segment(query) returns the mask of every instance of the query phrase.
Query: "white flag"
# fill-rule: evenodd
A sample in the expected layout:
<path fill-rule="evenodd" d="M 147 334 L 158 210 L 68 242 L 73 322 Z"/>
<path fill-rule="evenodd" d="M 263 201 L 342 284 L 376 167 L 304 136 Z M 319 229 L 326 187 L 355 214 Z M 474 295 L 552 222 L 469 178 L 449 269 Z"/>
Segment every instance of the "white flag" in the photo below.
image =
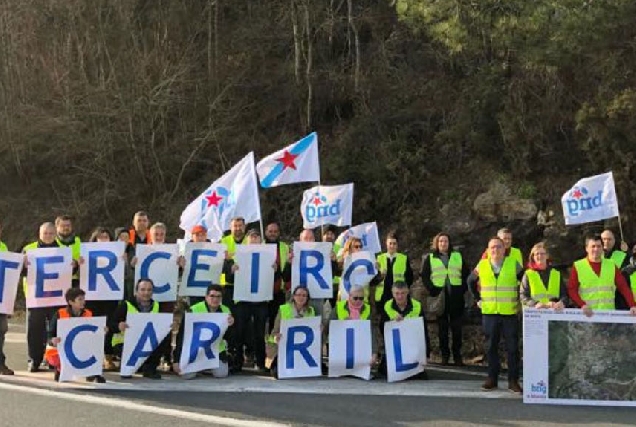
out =
<path fill-rule="evenodd" d="M 352 183 L 336 186 L 316 186 L 304 192 L 301 204 L 301 214 L 303 218 L 303 227 L 306 229 L 312 229 L 324 225 L 330 224 L 338 226 L 344 226 L 351 225 L 352 219 L 354 185 Z"/>
<path fill-rule="evenodd" d="M 251 152 L 227 172 L 213 183 L 209 188 L 186 207 L 181 216 L 180 223 L 180 228 L 189 233 L 195 225 L 202 225 L 208 229 L 208 237 L 215 241 L 221 240 L 224 231 L 229 230 L 231 219 L 235 217 L 243 217 L 246 223 L 257 221 L 261 219 L 260 202 L 258 192 L 258 187 L 254 165 L 254 154 Z"/>
<path fill-rule="evenodd" d="M 619 211 L 612 171 L 607 173 L 581 179 L 570 189 L 561 198 L 564 215 L 566 225 L 573 225 L 596 221 L 619 216 Z"/>
<path fill-rule="evenodd" d="M 297 183 L 301 182 L 320 181 L 320 171 L 318 149 L 318 138 L 317 133 L 313 132 L 302 139 L 270 155 L 259 161 L 256 167 L 260 182 L 262 187 L 266 188 L 275 187 L 280 185 Z"/>
<path fill-rule="evenodd" d="M 336 240 L 334 246 L 339 250 L 343 248 L 349 238 L 354 237 L 361 239 L 363 246 L 363 250 L 369 251 L 370 253 L 374 254 L 382 252 L 381 243 L 380 244 L 379 234 L 376 222 L 370 222 L 351 227 L 340 234 Z"/>

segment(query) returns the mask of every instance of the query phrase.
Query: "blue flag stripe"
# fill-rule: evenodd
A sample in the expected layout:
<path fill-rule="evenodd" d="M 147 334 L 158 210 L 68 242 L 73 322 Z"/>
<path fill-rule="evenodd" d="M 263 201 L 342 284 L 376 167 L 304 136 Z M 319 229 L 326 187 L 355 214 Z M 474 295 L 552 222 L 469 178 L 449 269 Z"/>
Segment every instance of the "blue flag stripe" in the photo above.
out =
<path fill-rule="evenodd" d="M 315 140 L 316 132 L 311 133 L 299 141 L 291 148 L 290 153 L 296 155 L 300 154 L 307 150 Z M 280 175 L 284 169 L 282 163 L 278 163 L 263 179 L 261 182 L 261 186 L 264 188 L 269 188 L 272 184 Z"/>

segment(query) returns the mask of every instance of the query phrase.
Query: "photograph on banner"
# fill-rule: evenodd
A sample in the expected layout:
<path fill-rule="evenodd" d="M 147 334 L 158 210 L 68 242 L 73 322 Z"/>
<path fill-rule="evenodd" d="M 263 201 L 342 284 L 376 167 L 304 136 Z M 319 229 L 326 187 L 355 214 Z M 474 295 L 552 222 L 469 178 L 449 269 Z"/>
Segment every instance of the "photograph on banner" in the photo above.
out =
<path fill-rule="evenodd" d="M 612 172 L 602 174 L 581 179 L 563 195 L 561 200 L 565 222 L 566 225 L 573 225 L 587 223 L 615 217 L 619 216 L 618 202 L 615 190 L 615 186 Z"/>
<path fill-rule="evenodd" d="M 321 376 L 321 322 L 322 320 L 320 316 L 315 316 L 296 319 L 285 319 L 281 320 L 280 334 L 281 336 L 278 345 L 278 376 L 280 379 L 287 378 L 297 378 Z"/>
<path fill-rule="evenodd" d="M 300 208 L 303 221 L 303 228 L 310 229 L 329 224 L 341 227 L 351 225 L 352 220 L 354 183 L 334 186 L 316 186 L 304 192 Z"/>
<path fill-rule="evenodd" d="M 260 160 L 256 166 L 256 169 L 262 188 L 269 188 L 287 184 L 306 182 L 320 182 L 320 170 L 318 148 L 318 136 L 315 131 L 300 140 Z"/>
<path fill-rule="evenodd" d="M 367 320 L 331 320 L 329 326 L 329 377 L 352 376 L 367 380 L 371 379 L 372 346 L 371 325 L 371 321 Z"/>
<path fill-rule="evenodd" d="M 102 375 L 103 371 L 105 329 L 106 325 L 106 317 L 74 317 L 59 319 L 57 323 L 58 336 L 61 340 L 57 347 L 60 360 L 60 381 L 71 381 L 76 378 L 84 378 L 89 376 Z"/>
<path fill-rule="evenodd" d="M 213 241 L 219 241 L 223 236 L 224 231 L 230 230 L 230 220 L 235 217 L 242 217 L 247 224 L 261 220 L 260 202 L 254 160 L 254 153 L 250 152 L 227 172 L 215 181 L 201 194 L 185 208 L 180 217 L 180 228 L 188 234 L 195 225 L 203 225 L 208 231 L 208 238 Z"/>
<path fill-rule="evenodd" d="M 61 248 L 40 248 L 27 251 L 27 273 L 26 304 L 27 308 L 51 307 L 68 305 L 64 297 L 64 292 L 71 287 L 73 270 L 73 265 L 72 252 L 70 247 L 65 247 Z"/>
<path fill-rule="evenodd" d="M 307 287 L 312 298 L 329 298 L 333 297 L 333 277 L 331 255 L 333 245 L 329 242 L 294 242 L 293 247 L 293 252 L 291 282 L 291 291 L 302 284 L 303 287 Z"/>
<path fill-rule="evenodd" d="M 173 313 L 127 313 L 126 322 L 128 326 L 125 331 L 121 362 L 120 374 L 124 376 L 134 375 L 137 371 L 147 359 L 159 346 L 171 331 L 173 317 Z"/>
<path fill-rule="evenodd" d="M 377 266 L 377 262 L 375 256 L 371 253 L 367 251 L 361 251 L 349 255 L 345 257 L 340 283 L 340 298 L 344 299 L 348 298 L 349 291 L 352 286 L 358 286 L 368 288 L 371 281 L 378 273 Z"/>
<path fill-rule="evenodd" d="M 220 359 L 219 359 L 221 344 L 227 345 L 227 343 L 223 343 L 223 337 L 228 328 L 228 322 L 229 314 L 221 313 L 185 313 L 184 326 L 183 346 L 179 363 L 181 374 L 196 373 L 206 370 L 219 368 L 220 364 Z"/>
<path fill-rule="evenodd" d="M 115 301 L 123 300 L 124 295 L 124 276 L 125 262 L 123 258 L 126 246 L 124 242 L 97 242 L 81 243 L 80 248 L 80 264 L 79 268 L 80 284 L 80 288 L 86 292 L 86 301 L 92 301 L 96 300 Z"/>
<path fill-rule="evenodd" d="M 14 312 L 14 307 L 23 266 L 24 258 L 24 254 L 3 251 L 5 252 L 0 252 L 0 314 L 12 315 Z"/>
<path fill-rule="evenodd" d="M 225 244 L 206 242 L 194 243 L 196 242 L 187 242 L 184 253 L 185 265 L 179 290 L 179 296 L 194 296 L 201 297 L 205 296 L 207 286 L 211 284 L 219 284 L 225 258 L 225 253 L 227 249 Z"/>
<path fill-rule="evenodd" d="M 340 256 L 347 241 L 352 237 L 356 237 L 360 239 L 363 245 L 362 249 L 371 253 L 376 254 L 382 252 L 382 249 L 380 241 L 379 234 L 376 222 L 369 222 L 352 227 L 342 232 L 337 238 L 334 244 L 334 249 L 337 255 Z"/>
<path fill-rule="evenodd" d="M 176 244 L 154 244 L 150 245 L 139 245 L 135 248 L 137 261 L 135 268 L 135 284 L 142 278 L 148 278 L 152 280 L 154 284 L 153 293 L 153 299 L 158 302 L 172 302 L 176 300 L 177 288 L 179 275 L 178 254 L 178 248 Z"/>
<path fill-rule="evenodd" d="M 636 366 L 634 359 L 636 352 L 636 318 L 625 311 L 595 311 L 593 317 L 586 317 L 579 309 L 568 309 L 560 313 L 550 310 L 526 309 L 524 313 L 524 341 L 523 345 L 524 357 L 524 402 L 529 403 L 601 405 L 606 406 L 636 406 Z"/>
<path fill-rule="evenodd" d="M 237 301 L 256 302 L 269 301 L 273 298 L 274 275 L 276 270 L 277 244 L 251 244 L 249 245 L 237 245 L 234 258 L 234 262 L 238 269 L 235 273 L 234 284 L 234 299 Z"/>
<path fill-rule="evenodd" d="M 404 380 L 418 374 L 423 371 L 426 364 L 426 345 L 423 318 L 406 318 L 400 321 L 394 321 L 386 322 L 384 326 L 384 335 L 387 364 L 387 376 L 388 382 L 394 382 Z"/>

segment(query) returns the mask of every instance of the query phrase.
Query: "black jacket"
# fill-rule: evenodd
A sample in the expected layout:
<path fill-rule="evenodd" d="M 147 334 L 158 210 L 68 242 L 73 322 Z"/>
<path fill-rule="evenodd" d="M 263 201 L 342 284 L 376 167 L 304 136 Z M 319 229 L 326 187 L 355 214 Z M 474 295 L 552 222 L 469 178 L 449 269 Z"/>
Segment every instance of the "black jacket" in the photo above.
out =
<path fill-rule="evenodd" d="M 440 258 L 440 254 L 437 250 L 423 256 L 420 274 L 423 284 L 428 291 L 430 296 L 437 297 L 442 291 L 446 291 L 445 307 L 445 314 L 453 316 L 461 315 L 463 313 L 465 302 L 464 296 L 468 289 L 467 280 L 470 274 L 470 269 L 465 259 L 462 260 L 461 282 L 461 286 L 452 286 L 447 283 L 443 288 L 438 287 L 433 284 L 431 280 L 431 268 L 430 257 Z"/>

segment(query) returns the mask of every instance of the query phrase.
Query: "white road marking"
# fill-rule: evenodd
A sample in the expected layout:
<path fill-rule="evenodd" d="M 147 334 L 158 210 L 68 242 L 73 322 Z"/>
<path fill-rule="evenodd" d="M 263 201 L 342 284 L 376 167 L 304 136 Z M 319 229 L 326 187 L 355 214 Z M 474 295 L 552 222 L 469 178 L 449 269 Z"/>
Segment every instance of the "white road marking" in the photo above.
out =
<path fill-rule="evenodd" d="M 233 427 L 285 427 L 290 425 L 280 423 L 257 420 L 245 420 L 236 418 L 224 417 L 161 407 L 149 405 L 122 399 L 102 397 L 94 395 L 86 395 L 67 393 L 63 392 L 57 393 L 51 393 L 51 390 L 10 384 L 0 382 L 0 389 L 16 392 L 20 392 L 60 399 L 80 402 L 90 404 L 97 404 L 110 407 L 158 415 L 168 416 L 187 420 L 207 423 L 211 423 L 215 425 Z"/>

